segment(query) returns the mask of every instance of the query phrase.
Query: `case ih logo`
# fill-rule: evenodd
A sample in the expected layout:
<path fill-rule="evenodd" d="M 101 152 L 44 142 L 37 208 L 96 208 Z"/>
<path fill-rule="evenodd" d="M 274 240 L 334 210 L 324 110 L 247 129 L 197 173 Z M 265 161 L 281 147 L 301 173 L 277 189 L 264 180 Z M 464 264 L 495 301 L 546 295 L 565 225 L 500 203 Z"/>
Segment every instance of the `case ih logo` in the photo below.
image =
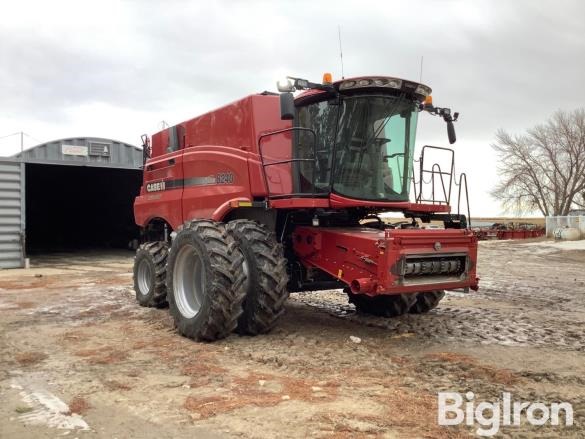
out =
<path fill-rule="evenodd" d="M 151 183 L 147 184 L 146 187 L 147 192 L 164 191 L 166 186 L 164 181 L 160 181 L 162 182 Z"/>

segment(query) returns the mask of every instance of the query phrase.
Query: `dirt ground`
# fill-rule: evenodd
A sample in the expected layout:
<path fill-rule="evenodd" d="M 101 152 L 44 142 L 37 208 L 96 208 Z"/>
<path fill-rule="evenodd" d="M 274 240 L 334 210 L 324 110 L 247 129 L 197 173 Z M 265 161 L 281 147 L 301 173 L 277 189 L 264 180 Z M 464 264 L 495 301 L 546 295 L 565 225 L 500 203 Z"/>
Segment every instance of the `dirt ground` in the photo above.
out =
<path fill-rule="evenodd" d="M 136 304 L 132 287 L 132 253 L 57 255 L 34 261 L 31 270 L 7 270 L 0 272 L 0 438 L 98 437 L 105 438 L 327 437 L 332 438 L 365 437 L 473 437 L 476 426 L 441 427 L 437 425 L 437 391 L 474 392 L 476 401 L 497 401 L 503 392 L 510 392 L 514 401 L 571 402 L 574 412 L 574 426 L 536 427 L 526 424 L 500 429 L 501 437 L 585 437 L 585 251 L 554 248 L 545 243 L 487 242 L 480 245 L 479 273 L 482 279 L 480 293 L 449 293 L 437 309 L 426 315 L 409 315 L 391 320 L 357 315 L 341 291 L 292 295 L 280 324 L 271 334 L 252 338 L 236 336 L 211 344 L 194 342 L 176 335 L 166 310 L 144 309 Z M 357 344 L 350 336 L 362 339 Z"/>

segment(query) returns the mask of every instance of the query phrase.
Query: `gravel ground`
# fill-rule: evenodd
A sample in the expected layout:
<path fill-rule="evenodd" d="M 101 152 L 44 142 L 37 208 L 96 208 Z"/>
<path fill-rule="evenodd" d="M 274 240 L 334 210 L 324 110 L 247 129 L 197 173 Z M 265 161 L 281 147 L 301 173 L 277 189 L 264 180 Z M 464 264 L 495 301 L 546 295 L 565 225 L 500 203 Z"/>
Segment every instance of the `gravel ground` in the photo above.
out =
<path fill-rule="evenodd" d="M 450 291 L 437 309 L 426 315 L 408 315 L 394 320 L 357 315 L 341 291 L 293 294 L 281 323 L 270 335 L 255 337 L 232 336 L 214 344 L 192 342 L 176 334 L 166 310 L 143 309 L 135 303 L 131 283 L 131 253 L 90 253 L 83 255 L 55 255 L 34 261 L 32 269 L 0 271 L 0 438 L 98 437 L 109 438 L 243 437 L 247 438 L 298 437 L 473 437 L 478 426 L 437 426 L 437 391 L 474 392 L 476 401 L 497 401 L 504 392 L 510 392 L 514 401 L 571 402 L 574 412 L 574 426 L 502 426 L 500 437 L 585 437 L 585 250 L 561 249 L 544 242 L 481 242 L 479 259 L 480 293 L 465 294 Z"/>

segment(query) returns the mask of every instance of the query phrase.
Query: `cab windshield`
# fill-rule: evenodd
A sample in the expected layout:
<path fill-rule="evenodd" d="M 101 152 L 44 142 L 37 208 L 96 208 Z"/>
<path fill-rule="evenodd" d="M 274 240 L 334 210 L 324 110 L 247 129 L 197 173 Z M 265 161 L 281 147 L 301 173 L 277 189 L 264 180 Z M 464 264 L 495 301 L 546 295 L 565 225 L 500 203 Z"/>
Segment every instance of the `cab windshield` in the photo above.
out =
<path fill-rule="evenodd" d="M 297 124 L 302 127 L 314 129 L 317 138 L 315 166 L 310 162 L 298 162 L 298 180 L 297 184 L 299 192 L 327 193 L 331 190 L 341 195 L 361 200 L 396 201 L 408 201 L 412 169 L 412 161 L 417 119 L 417 109 L 414 101 L 397 97 L 381 95 L 361 95 L 342 98 L 340 105 L 332 105 L 325 100 L 298 108 Z M 313 156 L 312 137 L 309 133 L 301 132 L 296 136 L 295 147 L 295 156 L 299 158 L 309 158 Z"/>

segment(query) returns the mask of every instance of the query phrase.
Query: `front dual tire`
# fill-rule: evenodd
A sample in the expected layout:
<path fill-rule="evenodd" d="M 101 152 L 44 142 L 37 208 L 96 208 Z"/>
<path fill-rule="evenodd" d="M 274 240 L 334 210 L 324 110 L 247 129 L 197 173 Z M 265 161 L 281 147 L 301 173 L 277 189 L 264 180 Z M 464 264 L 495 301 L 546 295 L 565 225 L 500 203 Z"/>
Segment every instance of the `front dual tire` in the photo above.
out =
<path fill-rule="evenodd" d="M 262 224 L 249 220 L 233 220 L 226 225 L 227 229 L 237 242 L 244 256 L 244 269 L 247 278 L 245 284 L 245 299 L 243 303 L 243 312 L 238 321 L 237 332 L 244 335 L 256 335 L 269 332 L 276 324 L 278 320 L 284 312 L 284 306 L 289 294 L 287 288 L 288 276 L 286 267 L 287 263 L 282 245 L 277 242 L 275 234 Z"/>
<path fill-rule="evenodd" d="M 246 292 L 246 280 L 243 268 L 244 257 L 235 240 L 223 224 L 208 220 L 194 220 L 186 223 L 177 234 L 171 246 L 167 267 L 167 295 L 170 313 L 174 319 L 178 332 L 185 336 L 196 340 L 211 341 L 223 338 L 236 329 L 239 318 L 243 311 L 242 305 Z"/>
<path fill-rule="evenodd" d="M 235 220 L 227 224 L 204 220 L 195 220 L 185 224 L 175 237 L 170 250 L 166 273 L 169 308 L 178 331 L 184 336 L 198 340 L 211 341 L 226 337 L 234 330 L 243 335 L 255 335 L 270 332 L 284 312 L 284 305 L 289 295 L 287 289 L 288 278 L 283 248 L 277 241 L 275 235 L 265 225 L 249 220 Z"/>

